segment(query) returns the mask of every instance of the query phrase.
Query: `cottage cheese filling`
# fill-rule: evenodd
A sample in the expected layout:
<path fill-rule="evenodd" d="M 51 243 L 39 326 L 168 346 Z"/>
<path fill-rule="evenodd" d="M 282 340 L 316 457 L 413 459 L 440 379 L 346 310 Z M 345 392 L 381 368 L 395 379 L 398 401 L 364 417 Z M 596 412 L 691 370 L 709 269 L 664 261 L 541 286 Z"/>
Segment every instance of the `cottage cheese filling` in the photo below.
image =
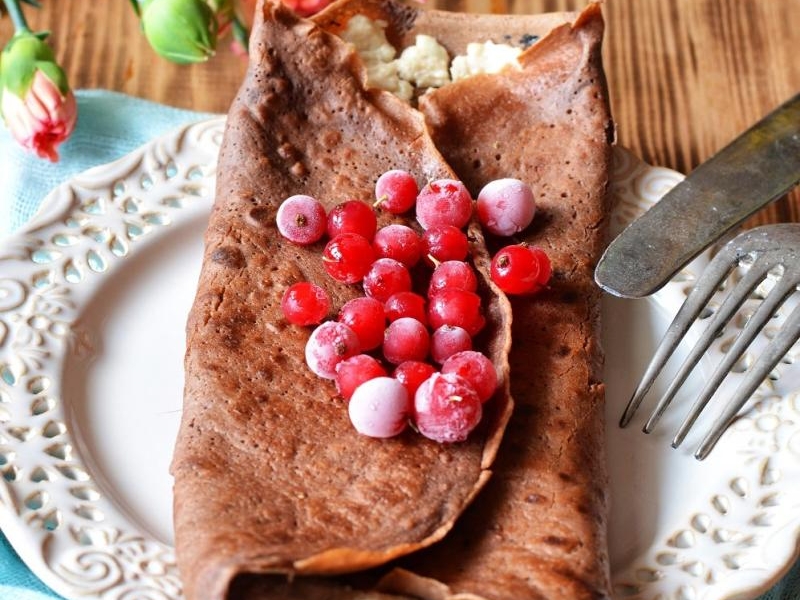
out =
<path fill-rule="evenodd" d="M 350 19 L 342 36 L 345 41 L 352 44 L 364 62 L 367 70 L 367 85 L 388 91 L 407 101 L 413 97 L 416 89 L 422 92 L 446 85 L 450 82 L 483 73 L 496 73 L 508 68 L 520 69 L 518 58 L 523 49 L 506 44 L 497 44 L 491 41 L 468 44 L 466 54 L 456 56 L 451 59 L 447 51 L 435 38 L 428 35 L 418 35 L 413 46 L 406 47 L 398 58 L 397 51 L 388 41 L 385 34 L 386 22 L 379 20 L 372 20 L 363 15 L 357 15 Z"/>

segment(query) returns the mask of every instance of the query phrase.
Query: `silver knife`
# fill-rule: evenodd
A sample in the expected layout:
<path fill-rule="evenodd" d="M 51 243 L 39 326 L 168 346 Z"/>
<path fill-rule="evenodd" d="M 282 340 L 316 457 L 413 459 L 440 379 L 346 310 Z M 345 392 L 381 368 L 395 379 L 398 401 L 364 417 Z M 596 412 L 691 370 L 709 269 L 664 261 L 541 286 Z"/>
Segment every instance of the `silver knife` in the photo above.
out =
<path fill-rule="evenodd" d="M 602 289 L 618 296 L 636 298 L 652 294 L 665 284 L 685 265 L 705 249 L 760 208 L 782 196 L 800 181 L 800 93 L 780 106 L 692 172 L 646 212 L 620 233 L 606 249 L 595 270 L 595 280 Z"/>

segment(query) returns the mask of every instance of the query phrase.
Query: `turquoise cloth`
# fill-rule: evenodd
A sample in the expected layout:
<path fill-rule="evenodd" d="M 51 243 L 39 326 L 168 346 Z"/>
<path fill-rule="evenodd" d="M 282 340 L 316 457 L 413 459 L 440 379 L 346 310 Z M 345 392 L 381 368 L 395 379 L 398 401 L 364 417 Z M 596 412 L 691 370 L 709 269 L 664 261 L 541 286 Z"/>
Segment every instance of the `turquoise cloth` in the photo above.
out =
<path fill-rule="evenodd" d="M 60 147 L 61 162 L 52 163 L 38 159 L 20 149 L 4 128 L 0 127 L 0 237 L 16 229 L 34 214 L 42 198 L 62 181 L 93 166 L 109 162 L 125 154 L 157 136 L 183 124 L 207 118 L 211 115 L 177 109 L 106 91 L 77 91 L 79 118 L 77 127 L 71 138 Z M 4 537 L 0 533 L 0 600 L 51 600 L 59 597 L 42 584 L 22 563 Z M 800 600 L 800 562 L 775 588 L 763 596 L 761 600 Z"/>
<path fill-rule="evenodd" d="M 79 114 L 77 126 L 71 137 L 59 148 L 60 162 L 54 163 L 36 158 L 13 141 L 7 129 L 0 124 L 0 188 L 2 195 L 0 199 L 0 236 L 15 230 L 32 216 L 47 193 L 65 180 L 91 167 L 112 161 L 179 125 L 208 118 L 209 114 L 183 110 L 108 91 L 90 90 L 76 92 Z"/>

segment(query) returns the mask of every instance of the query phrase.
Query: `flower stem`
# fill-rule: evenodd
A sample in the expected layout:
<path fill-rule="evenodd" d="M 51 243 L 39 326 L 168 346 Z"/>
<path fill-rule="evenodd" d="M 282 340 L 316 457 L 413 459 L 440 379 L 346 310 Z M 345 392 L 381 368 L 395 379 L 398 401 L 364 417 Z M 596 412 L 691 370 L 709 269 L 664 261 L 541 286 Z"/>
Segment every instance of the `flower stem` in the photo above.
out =
<path fill-rule="evenodd" d="M 28 32 L 30 31 L 23 13 L 20 7 L 18 0 L 3 0 L 13 24 L 16 32 Z"/>

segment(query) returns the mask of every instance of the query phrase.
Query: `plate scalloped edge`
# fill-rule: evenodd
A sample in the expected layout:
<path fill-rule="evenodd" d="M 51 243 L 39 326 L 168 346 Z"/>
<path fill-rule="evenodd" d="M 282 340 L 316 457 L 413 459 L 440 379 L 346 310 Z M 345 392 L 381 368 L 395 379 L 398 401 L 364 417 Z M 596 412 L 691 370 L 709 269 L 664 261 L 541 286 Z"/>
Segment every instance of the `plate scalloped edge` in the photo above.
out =
<path fill-rule="evenodd" d="M 108 497 L 83 458 L 81 442 L 70 430 L 57 375 L 67 352 L 93 353 L 90 338 L 77 321 L 80 309 L 105 277 L 178 224 L 210 209 L 214 190 L 216 159 L 224 125 L 224 117 L 177 129 L 113 163 L 92 169 L 53 190 L 32 222 L 0 244 L 0 527 L 28 566 L 50 587 L 67 598 L 121 598 L 129 595 L 152 600 L 178 600 L 182 595 L 172 547 L 151 538 Z M 787 502 L 800 497 L 800 393 L 785 399 L 767 385 L 760 392 L 753 414 L 744 416 L 722 441 L 721 451 L 737 453 L 746 472 L 726 480 L 712 497 L 698 500 L 703 508 L 655 543 L 647 552 L 614 576 L 615 598 L 721 599 L 746 590 L 762 590 L 775 582 L 796 556 L 800 525 L 800 507 L 787 511 Z M 613 179 L 618 205 L 612 217 L 612 229 L 621 228 L 683 177 L 675 172 L 646 165 L 627 151 L 616 149 Z M 674 306 L 683 296 L 691 271 L 664 288 L 665 302 Z M 715 550 L 711 562 L 695 558 L 711 546 Z M 758 534 L 741 534 L 749 528 Z"/>
<path fill-rule="evenodd" d="M 225 121 L 220 117 L 175 129 L 114 162 L 87 171 L 54 189 L 45 199 L 36 217 L 0 245 L 0 477 L 0 528 L 32 571 L 47 585 L 65 597 L 122 598 L 131 594 L 142 599 L 171 600 L 182 596 L 173 548 L 153 539 L 109 499 L 81 456 L 81 441 L 70 431 L 67 410 L 62 400 L 59 377 L 67 352 L 92 353 L 90 337 L 79 327 L 80 308 L 108 275 L 122 266 L 126 260 L 166 234 L 173 225 L 210 210 L 216 178 L 216 163 Z"/>

